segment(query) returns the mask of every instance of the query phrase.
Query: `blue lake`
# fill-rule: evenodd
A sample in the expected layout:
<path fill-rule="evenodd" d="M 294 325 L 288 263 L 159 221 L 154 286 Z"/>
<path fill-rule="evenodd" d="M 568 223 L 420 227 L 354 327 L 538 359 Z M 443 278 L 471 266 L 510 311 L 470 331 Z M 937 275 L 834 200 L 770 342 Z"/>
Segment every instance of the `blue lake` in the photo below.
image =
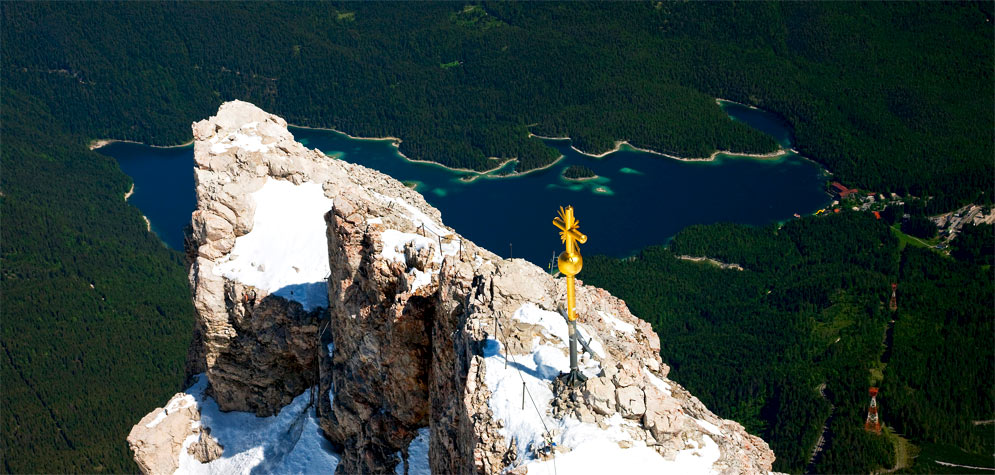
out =
<path fill-rule="evenodd" d="M 156 148 L 141 144 L 126 142 L 114 142 L 96 150 L 101 153 L 116 158 L 121 169 L 132 178 L 134 185 L 133 193 L 127 201 L 138 207 L 149 220 L 152 229 L 169 247 L 183 251 L 183 229 L 191 222 L 191 214 L 196 206 L 194 175 L 193 144 L 181 147 Z"/>
<path fill-rule="evenodd" d="M 807 214 L 827 205 L 831 197 L 824 191 L 827 176 L 817 164 L 791 153 L 777 159 L 754 159 L 721 155 L 711 162 L 683 162 L 648 153 L 624 149 L 598 159 L 571 150 L 569 140 L 543 140 L 565 156 L 549 168 L 518 176 L 497 176 L 513 172 L 514 164 L 467 183 L 468 173 L 449 170 L 437 165 L 410 161 L 399 155 L 391 140 L 357 140 L 335 131 L 290 127 L 291 132 L 302 143 L 337 158 L 377 169 L 401 181 L 414 183 L 427 201 L 442 212 L 445 223 L 470 239 L 502 256 L 523 257 L 545 268 L 562 246 L 551 222 L 559 206 L 572 204 L 588 241 L 582 248 L 584 254 L 629 255 L 648 245 L 663 244 L 681 229 L 694 224 L 733 222 L 758 225 L 790 219 L 794 213 Z M 130 201 L 148 217 L 155 232 L 172 248 L 182 249 L 183 231 L 195 206 L 192 147 L 158 148 L 129 143 L 114 143 L 98 150 L 117 159 L 123 171 L 135 180 L 135 189 Z M 732 120 L 741 120 L 773 136 L 786 148 L 791 146 L 791 134 L 784 122 L 769 113 L 730 103 L 721 104 Z M 571 165 L 585 165 L 600 177 L 580 183 L 562 178 L 562 171 Z"/>

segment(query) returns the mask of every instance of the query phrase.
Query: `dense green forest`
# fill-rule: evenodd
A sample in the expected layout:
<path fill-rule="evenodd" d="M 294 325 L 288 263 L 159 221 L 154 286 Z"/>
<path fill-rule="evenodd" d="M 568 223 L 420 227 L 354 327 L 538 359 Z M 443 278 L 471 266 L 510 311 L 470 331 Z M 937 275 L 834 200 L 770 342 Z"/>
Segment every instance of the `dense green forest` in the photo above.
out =
<path fill-rule="evenodd" d="M 995 262 L 995 225 L 989 224 L 982 224 L 978 225 L 967 225 L 962 227 L 960 235 L 953 241 L 951 254 L 958 259 L 983 265 L 992 266 Z"/>
<path fill-rule="evenodd" d="M 596 173 L 588 167 L 581 165 L 572 165 L 565 169 L 562 174 L 564 178 L 573 179 L 580 179 L 597 177 Z"/>
<path fill-rule="evenodd" d="M 189 141 L 191 122 L 212 115 L 223 100 L 246 99 L 299 125 L 333 127 L 359 136 L 400 136 L 405 155 L 458 167 L 488 168 L 488 157 L 517 157 L 520 172 L 547 164 L 558 155 L 529 134 L 572 137 L 577 148 L 601 152 L 623 139 L 637 146 L 684 156 L 705 156 L 716 150 L 765 153 L 778 147 L 771 138 L 727 117 L 713 101 L 718 96 L 775 111 L 793 125 L 798 150 L 824 164 L 846 185 L 927 196 L 936 212 L 991 192 L 993 169 L 992 3 L 429 3 L 82 3 L 0 2 L 0 158 L 2 341 L 2 465 L 5 472 L 134 472 L 124 439 L 132 424 L 178 389 L 193 316 L 181 258 L 147 233 L 138 211 L 120 199 L 129 184 L 112 159 L 86 150 L 88 140 L 113 137 L 163 145 Z M 880 307 L 892 277 L 938 286 L 932 277 L 905 277 L 940 264 L 898 256 L 892 235 L 863 218 L 847 215 L 775 228 L 715 227 L 688 229 L 673 245 L 688 253 L 700 252 L 746 266 L 746 272 L 725 271 L 675 259 L 667 249 L 649 249 L 632 263 L 594 259 L 584 274 L 622 296 L 643 289 L 646 297 L 630 301 L 637 314 L 652 317 L 677 378 L 724 415 L 771 439 L 783 470 L 799 471 L 831 405 L 814 388 L 823 383 L 834 407 L 830 447 L 814 468 L 845 471 L 887 465 L 888 452 L 849 421 L 863 410 L 869 368 L 889 316 Z M 939 393 L 924 395 L 918 369 L 887 366 L 884 375 L 897 411 L 909 415 L 901 427 L 918 439 L 970 446 L 978 442 L 931 435 Z M 894 342 L 909 341 L 938 324 L 928 318 L 963 319 L 948 304 L 900 310 Z M 743 372 L 708 380 L 707 355 Z M 638 282 L 636 268 L 673 285 L 663 289 Z M 824 223 L 864 229 L 865 235 L 838 235 Z M 964 249 L 986 259 L 983 237 Z M 953 267 L 936 275 L 956 275 L 974 267 Z M 843 455 L 846 447 L 867 456 L 856 461 Z M 970 400 L 990 407 L 990 392 Z M 949 335 L 959 345 L 970 334 Z"/>
<path fill-rule="evenodd" d="M 143 414 L 163 403 L 182 387 L 186 348 L 193 325 L 193 311 L 180 254 L 167 249 L 155 236 L 147 232 L 139 211 L 122 200 L 130 184 L 111 158 L 87 151 L 85 137 L 68 135 L 51 126 L 60 123 L 45 105 L 3 86 L 3 108 L 0 189 L 2 284 L 2 389 L 0 399 L 3 472 L 54 473 L 135 472 L 125 440 L 130 429 Z"/>
<path fill-rule="evenodd" d="M 995 327 L 992 304 L 995 300 L 995 284 L 990 270 L 986 271 L 976 265 L 943 258 L 925 249 L 908 247 L 902 256 L 899 298 L 901 302 L 896 320 L 894 334 L 894 349 L 884 375 L 881 403 L 891 414 L 889 420 L 898 430 L 915 439 L 954 445 L 973 452 L 992 454 L 991 438 L 975 432 L 973 421 L 990 420 L 995 414 L 995 352 L 992 343 Z"/>
<path fill-rule="evenodd" d="M 995 412 L 993 353 L 993 280 L 976 265 L 954 261 L 928 249 L 902 247 L 887 225 L 868 213 L 844 212 L 762 227 L 722 224 L 689 227 L 677 235 L 668 247 L 650 247 L 633 258 L 619 260 L 596 256 L 588 259 L 582 276 L 586 283 L 603 287 L 627 301 L 634 313 L 650 322 L 661 337 L 662 358 L 672 367 L 671 375 L 721 416 L 737 420 L 769 442 L 778 458 L 774 468 L 782 472 L 865 473 L 895 465 L 894 436 L 864 432 L 869 386 L 881 385 L 882 422 L 918 443 L 936 441 L 990 456 L 991 445 L 971 429 L 972 421 L 990 419 Z M 743 266 L 742 272 L 678 258 L 683 255 L 703 256 Z M 809 465 L 809 456 L 824 423 L 829 427 L 823 452 Z M 898 283 L 899 310 L 894 314 L 888 307 L 892 282 Z M 894 338 L 889 352 L 885 331 L 894 318 Z"/>
<path fill-rule="evenodd" d="M 127 138 L 158 144 L 180 143 L 190 138 L 189 123 L 213 113 L 221 100 L 244 99 L 302 125 L 335 127 L 355 135 L 400 137 L 405 155 L 479 170 L 493 166 L 485 157 L 518 157 L 522 171 L 550 163 L 556 152 L 527 135 L 570 136 L 581 150 L 601 153 L 623 138 L 638 146 L 685 156 L 706 156 L 715 150 L 765 152 L 777 148 L 772 139 L 726 117 L 712 99 L 719 96 L 773 110 L 792 124 L 798 149 L 826 166 L 850 186 L 936 197 L 948 206 L 991 192 L 993 141 L 992 3 L 729 3 L 725 2 L 404 4 L 348 3 L 181 3 L 50 4 L 4 2 L 2 40 L 6 47 L 0 61 L 7 81 L 47 103 L 72 132 L 90 136 Z"/>

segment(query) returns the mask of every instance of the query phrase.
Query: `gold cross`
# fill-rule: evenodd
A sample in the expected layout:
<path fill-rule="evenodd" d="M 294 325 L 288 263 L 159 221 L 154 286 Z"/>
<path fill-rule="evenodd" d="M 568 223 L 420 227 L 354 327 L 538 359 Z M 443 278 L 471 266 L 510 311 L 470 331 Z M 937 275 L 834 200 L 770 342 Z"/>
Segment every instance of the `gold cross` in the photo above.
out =
<path fill-rule="evenodd" d="M 574 218 L 573 210 L 572 206 L 567 206 L 566 210 L 562 207 L 559 208 L 559 217 L 553 219 L 553 224 L 562 231 L 560 231 L 561 242 L 565 244 L 567 254 L 575 255 L 580 255 L 578 243 L 582 244 L 586 242 L 587 236 L 579 231 L 579 221 Z M 563 273 L 569 275 L 568 271 Z"/>
<path fill-rule="evenodd" d="M 579 231 L 579 221 L 574 218 L 572 205 L 565 208 L 559 207 L 559 217 L 553 219 L 553 223 L 560 231 L 561 240 L 565 245 L 565 251 L 559 256 L 557 262 L 559 271 L 567 277 L 567 311 L 569 321 L 573 322 L 577 318 L 575 313 L 574 276 L 581 271 L 583 262 L 578 245 L 586 242 L 587 236 Z"/>

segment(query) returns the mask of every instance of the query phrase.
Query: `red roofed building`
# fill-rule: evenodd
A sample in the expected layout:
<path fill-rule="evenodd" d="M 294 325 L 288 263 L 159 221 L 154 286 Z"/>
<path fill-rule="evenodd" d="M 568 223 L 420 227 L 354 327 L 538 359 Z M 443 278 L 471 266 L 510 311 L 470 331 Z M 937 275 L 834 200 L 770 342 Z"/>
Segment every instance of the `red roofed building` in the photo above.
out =
<path fill-rule="evenodd" d="M 858 189 L 850 189 L 846 187 L 838 182 L 832 182 L 831 185 L 833 193 L 837 195 L 840 199 L 844 199 L 852 194 L 857 193 Z"/>

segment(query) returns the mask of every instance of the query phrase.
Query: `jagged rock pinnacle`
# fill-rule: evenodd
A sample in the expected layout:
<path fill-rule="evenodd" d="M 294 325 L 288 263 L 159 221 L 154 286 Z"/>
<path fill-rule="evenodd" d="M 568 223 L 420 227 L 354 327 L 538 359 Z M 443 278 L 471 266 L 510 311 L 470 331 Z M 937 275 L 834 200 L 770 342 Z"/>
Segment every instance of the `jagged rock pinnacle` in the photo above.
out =
<path fill-rule="evenodd" d="M 128 440 L 143 471 L 169 471 L 168 459 L 188 470 L 242 471 L 258 465 L 271 470 L 338 470 L 343 473 L 391 472 L 397 467 L 430 467 L 434 473 L 517 472 L 555 460 L 561 468 L 606 465 L 622 471 L 631 463 L 644 470 L 712 471 L 733 473 L 770 471 L 774 456 L 766 444 L 734 422 L 718 418 L 684 389 L 666 378 L 669 368 L 661 361 L 659 339 L 647 323 L 631 315 L 624 302 L 600 289 L 577 283 L 578 328 L 592 348 L 579 364 L 589 380 L 575 391 L 554 383 L 566 360 L 566 324 L 560 311 L 566 296 L 565 282 L 522 260 L 504 260 L 459 235 L 421 195 L 379 172 L 325 156 L 296 142 L 283 120 L 243 101 L 224 103 L 216 116 L 194 124 L 197 199 L 187 251 L 197 322 L 188 362 L 190 376 L 204 372 L 197 385 L 173 400 L 193 401 L 184 411 L 156 410 L 140 422 Z M 219 410 L 253 412 L 275 433 L 260 440 L 268 456 L 258 459 L 239 445 L 243 437 Z M 314 437 L 332 441 L 333 452 Z"/>

